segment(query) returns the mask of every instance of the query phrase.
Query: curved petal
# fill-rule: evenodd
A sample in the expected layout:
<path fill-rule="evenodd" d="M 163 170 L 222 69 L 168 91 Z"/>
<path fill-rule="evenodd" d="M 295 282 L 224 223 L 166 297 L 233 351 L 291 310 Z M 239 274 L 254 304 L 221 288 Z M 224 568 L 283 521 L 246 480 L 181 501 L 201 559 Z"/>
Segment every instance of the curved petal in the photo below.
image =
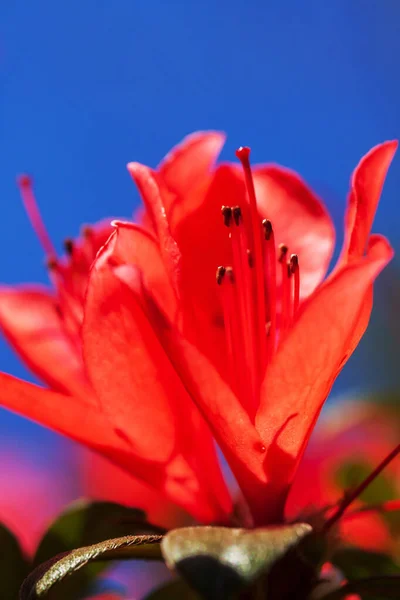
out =
<path fill-rule="evenodd" d="M 157 169 L 165 184 L 168 189 L 173 195 L 174 199 L 178 204 L 198 186 L 202 183 L 202 180 L 208 176 L 211 168 L 215 162 L 225 142 L 225 136 L 223 133 L 214 131 L 207 131 L 205 132 L 196 132 L 184 138 L 181 143 L 174 147 L 167 155 L 160 164 Z M 171 206 L 166 206 L 169 219 Z"/>
<path fill-rule="evenodd" d="M 288 246 L 289 252 L 298 254 L 301 267 L 301 297 L 304 298 L 310 295 L 323 279 L 326 274 L 333 252 L 335 241 L 335 232 L 330 216 L 322 202 L 296 173 L 288 169 L 275 165 L 254 166 L 253 175 L 258 207 L 262 218 L 268 218 L 272 223 L 277 244 L 283 243 Z"/>
<path fill-rule="evenodd" d="M 110 218 L 101 221 L 93 225 L 86 225 L 81 228 L 81 237 L 71 241 L 68 254 L 66 257 L 61 260 L 62 270 L 62 287 L 65 287 L 69 295 L 83 303 L 86 290 L 89 271 L 98 251 L 102 247 L 113 232 L 112 219 Z"/>
<path fill-rule="evenodd" d="M 384 238 L 376 236 L 371 241 L 368 256 L 341 269 L 312 295 L 304 304 L 291 331 L 281 345 L 267 372 L 262 385 L 260 406 L 256 419 L 256 426 L 266 446 L 271 448 L 268 459 L 269 478 L 281 487 L 291 480 L 319 413 L 335 379 L 357 344 L 367 325 L 372 304 L 371 299 L 373 281 L 392 257 L 392 249 Z M 280 460 L 284 452 L 285 460 Z"/>
<path fill-rule="evenodd" d="M 166 478 L 165 489 L 172 498 L 197 516 L 205 519 L 220 518 L 224 512 L 218 504 L 219 499 L 217 489 L 213 499 L 214 506 L 210 507 L 210 497 L 204 497 L 212 482 L 206 485 L 207 476 L 216 471 L 218 465 L 210 434 L 163 348 L 140 301 L 127 285 L 116 277 L 110 264 L 117 239 L 115 234 L 105 249 L 98 258 L 92 270 L 89 283 L 83 330 L 84 352 L 87 369 L 105 412 L 121 436 L 128 441 L 136 458 L 146 460 L 148 456 L 163 469 Z M 151 483 L 152 473 L 144 478 Z M 186 487 L 186 498 L 182 492 Z"/>
<path fill-rule="evenodd" d="M 156 173 L 144 165 L 132 162 L 128 164 L 127 168 L 132 178 L 135 182 L 138 188 L 144 203 L 147 215 L 150 220 L 152 228 L 157 237 L 162 257 L 175 291 L 177 291 L 179 286 L 180 272 L 180 262 L 181 258 L 179 248 L 175 240 L 171 234 L 170 227 L 167 217 L 165 205 L 166 195 L 165 186 L 160 182 Z"/>
<path fill-rule="evenodd" d="M 114 234 L 112 241 L 95 262 L 89 281 L 82 334 L 85 361 L 90 379 L 105 411 L 129 440 L 136 454 L 140 456 L 151 456 L 154 461 L 164 463 L 176 452 L 176 418 L 169 394 L 174 398 L 186 399 L 185 391 L 180 385 L 139 303 L 134 301 L 127 287 L 114 276 L 108 261 L 112 253 L 115 238 Z"/>
<path fill-rule="evenodd" d="M 57 308 L 57 300 L 46 288 L 38 286 L 23 286 L 19 287 L 0 287 L 0 326 L 4 334 L 17 353 L 37 377 L 46 383 L 55 390 L 90 398 L 91 394 L 86 377 L 80 349 L 79 340 L 68 336 Z"/>
<path fill-rule="evenodd" d="M 352 176 L 345 223 L 345 237 L 342 252 L 339 263 L 346 262 L 350 259 L 357 258 L 364 254 L 370 232 L 388 169 L 398 146 L 398 141 L 389 141 L 373 147 L 361 160 Z"/>
<path fill-rule="evenodd" d="M 115 244 L 113 248 L 113 259 L 118 264 L 125 265 L 131 265 L 139 269 L 145 287 L 172 321 L 175 320 L 178 308 L 176 296 L 173 289 L 164 263 L 160 251 L 157 241 L 152 235 L 141 227 L 129 222 L 116 221 L 113 223 L 117 230 Z"/>

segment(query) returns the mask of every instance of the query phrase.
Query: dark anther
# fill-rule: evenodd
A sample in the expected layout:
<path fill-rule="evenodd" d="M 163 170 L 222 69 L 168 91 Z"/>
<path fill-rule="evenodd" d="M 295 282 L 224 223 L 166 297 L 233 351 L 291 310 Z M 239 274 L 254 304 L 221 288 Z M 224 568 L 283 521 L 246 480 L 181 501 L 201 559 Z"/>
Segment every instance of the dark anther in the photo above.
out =
<path fill-rule="evenodd" d="M 250 249 L 247 249 L 247 254 L 248 266 L 251 268 L 255 267 L 254 266 L 254 261 L 253 256 Z"/>
<path fill-rule="evenodd" d="M 66 238 L 63 243 L 66 254 L 68 254 L 70 257 L 73 253 L 74 247 L 74 241 L 70 238 Z"/>
<path fill-rule="evenodd" d="M 235 206 L 234 208 L 233 206 L 232 212 L 234 221 L 237 226 L 239 225 L 242 217 L 241 209 L 239 206 Z"/>
<path fill-rule="evenodd" d="M 299 267 L 298 255 L 296 254 L 292 254 L 290 258 L 290 264 L 291 272 L 294 273 Z"/>
<path fill-rule="evenodd" d="M 288 278 L 290 278 L 292 274 L 291 264 L 288 260 L 287 265 L 287 272 Z"/>
<path fill-rule="evenodd" d="M 234 273 L 232 267 L 226 267 L 226 276 L 230 282 L 230 283 L 234 283 L 235 281 Z"/>
<path fill-rule="evenodd" d="M 284 244 L 280 244 L 278 249 L 279 249 L 278 261 L 282 263 L 284 261 L 288 251 L 288 247 Z"/>
<path fill-rule="evenodd" d="M 90 239 L 93 235 L 93 228 L 90 226 L 86 225 L 82 227 L 81 232 L 82 232 L 82 236 L 86 239 Z"/>
<path fill-rule="evenodd" d="M 267 242 L 271 237 L 273 230 L 271 221 L 267 219 L 262 220 L 262 224 L 264 232 L 264 237 Z"/>
<path fill-rule="evenodd" d="M 226 268 L 222 266 L 220 266 L 217 268 L 216 275 L 216 280 L 218 285 L 220 285 L 222 282 L 226 272 Z"/>
<path fill-rule="evenodd" d="M 221 212 L 223 216 L 224 221 L 224 225 L 228 227 L 231 225 L 232 219 L 232 208 L 228 206 L 223 205 L 221 208 Z"/>
<path fill-rule="evenodd" d="M 53 257 L 48 257 L 46 260 L 46 266 L 49 271 L 57 269 L 58 265 L 57 259 Z"/>

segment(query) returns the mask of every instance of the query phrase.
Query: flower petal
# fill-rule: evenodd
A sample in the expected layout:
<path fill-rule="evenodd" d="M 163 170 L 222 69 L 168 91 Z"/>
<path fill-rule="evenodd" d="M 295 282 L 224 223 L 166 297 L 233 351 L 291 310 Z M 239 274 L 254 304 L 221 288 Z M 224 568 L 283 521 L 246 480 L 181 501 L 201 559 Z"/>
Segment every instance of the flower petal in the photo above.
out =
<path fill-rule="evenodd" d="M 90 379 L 105 411 L 116 425 L 129 439 L 136 454 L 140 456 L 151 456 L 155 462 L 166 462 L 176 450 L 176 418 L 168 396 L 185 397 L 185 393 L 174 374 L 139 303 L 133 301 L 127 287 L 115 277 L 108 262 L 115 237 L 96 261 L 90 275 L 82 334 L 85 361 Z"/>
<path fill-rule="evenodd" d="M 63 322 L 57 309 L 57 300 L 46 288 L 38 286 L 23 286 L 19 287 L 0 287 L 0 326 L 4 334 L 17 353 L 38 378 L 42 380 L 55 390 L 83 397 L 90 397 L 90 392 L 86 378 L 78 340 L 68 336 L 63 326 Z"/>
<path fill-rule="evenodd" d="M 371 239 L 368 255 L 341 269 L 314 293 L 304 304 L 291 331 L 281 345 L 267 372 L 262 386 L 261 402 L 256 419 L 256 426 L 265 444 L 270 450 L 266 467 L 270 480 L 280 487 L 290 482 L 323 404 L 336 377 L 356 346 L 367 325 L 371 309 L 372 282 L 392 257 L 393 252 L 386 240 L 378 235 Z"/>
<path fill-rule="evenodd" d="M 113 250 L 113 259 L 118 264 L 135 266 L 140 272 L 147 291 L 151 294 L 171 320 L 176 319 L 177 309 L 177 300 L 161 255 L 157 240 L 148 232 L 138 225 L 129 222 L 115 221 L 114 225 L 117 229 L 115 244 Z"/>
<path fill-rule="evenodd" d="M 45 389 L 0 372 L 0 405 L 21 415 L 33 420 L 91 448 L 96 450 L 107 456 L 113 456 L 115 448 L 121 448 L 125 446 L 109 426 L 108 422 L 101 413 L 88 402 L 83 399 L 69 396 Z M 127 453 L 127 448 L 123 451 Z"/>
<path fill-rule="evenodd" d="M 174 289 L 178 290 L 180 274 L 180 252 L 177 244 L 171 233 L 169 224 L 166 213 L 165 204 L 166 194 L 159 179 L 157 174 L 149 168 L 141 164 L 132 162 L 128 164 L 127 168 L 138 188 L 144 203 L 146 209 L 146 213 L 151 223 L 152 229 L 155 233 L 159 243 L 160 251 Z"/>
<path fill-rule="evenodd" d="M 350 259 L 361 257 L 364 253 L 388 169 L 398 146 L 398 141 L 389 141 L 376 146 L 369 151 L 361 160 L 354 172 L 352 177 L 345 224 L 345 237 L 341 257 L 338 263 L 346 262 Z"/>
<path fill-rule="evenodd" d="M 275 165 L 254 166 L 253 174 L 258 206 L 260 214 L 263 218 L 268 218 L 272 223 L 277 244 L 283 243 L 289 248 L 289 252 L 297 253 L 301 267 L 301 297 L 305 298 L 312 293 L 317 286 L 323 279 L 329 266 L 335 243 L 335 232 L 330 216 L 322 202 L 296 173 L 286 168 Z"/>
<path fill-rule="evenodd" d="M 127 285 L 113 274 L 112 257 L 117 238 L 117 233 L 99 256 L 92 270 L 88 290 L 83 330 L 84 352 L 88 371 L 103 408 L 116 429 L 129 442 L 136 457 L 146 460 L 148 456 L 163 469 L 165 474 L 165 489 L 169 495 L 199 518 L 220 518 L 224 511 L 219 502 L 218 489 L 212 499 L 210 492 L 211 485 L 217 482 L 214 475 L 219 469 L 210 434 L 163 348 L 140 301 Z M 152 484 L 152 472 L 144 478 Z M 203 450 L 199 454 L 200 443 Z M 210 507 L 211 499 L 215 506 Z"/>
<path fill-rule="evenodd" d="M 162 178 L 169 192 L 173 194 L 175 201 L 178 203 L 188 194 L 201 184 L 203 179 L 207 177 L 220 152 L 225 141 L 225 136 L 223 133 L 214 131 L 208 131 L 204 132 L 196 132 L 184 138 L 182 142 L 173 148 L 163 160 L 158 167 L 158 172 Z M 167 205 L 168 217 L 171 218 L 170 211 L 172 207 Z"/>

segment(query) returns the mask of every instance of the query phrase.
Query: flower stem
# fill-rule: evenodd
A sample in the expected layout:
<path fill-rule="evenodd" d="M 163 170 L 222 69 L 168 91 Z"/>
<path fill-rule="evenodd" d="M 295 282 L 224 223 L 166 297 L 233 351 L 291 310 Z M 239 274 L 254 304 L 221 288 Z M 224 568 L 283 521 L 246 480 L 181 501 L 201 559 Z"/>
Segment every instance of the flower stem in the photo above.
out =
<path fill-rule="evenodd" d="M 347 496 L 345 498 L 337 510 L 326 522 L 322 531 L 325 533 L 339 520 L 347 509 L 364 491 L 393 459 L 400 453 L 400 444 L 394 448 L 369 476 Z"/>

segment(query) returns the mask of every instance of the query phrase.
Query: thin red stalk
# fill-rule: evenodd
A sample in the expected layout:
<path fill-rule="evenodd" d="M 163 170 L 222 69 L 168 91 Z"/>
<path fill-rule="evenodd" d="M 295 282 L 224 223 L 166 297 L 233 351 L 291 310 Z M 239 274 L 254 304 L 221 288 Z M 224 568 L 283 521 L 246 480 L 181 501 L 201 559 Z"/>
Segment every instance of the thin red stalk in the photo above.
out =
<path fill-rule="evenodd" d="M 237 150 L 236 155 L 241 162 L 244 172 L 249 203 L 253 237 L 254 262 L 256 286 L 256 305 L 259 358 L 259 376 L 261 381 L 266 363 L 266 343 L 265 326 L 266 322 L 265 313 L 265 305 L 264 284 L 263 261 L 262 235 L 260 219 L 258 211 L 254 186 L 249 157 L 250 155 L 250 149 L 246 147 L 242 147 Z"/>
<path fill-rule="evenodd" d="M 32 181 L 28 175 L 23 175 L 18 179 L 18 183 L 21 195 L 27 214 L 44 250 L 47 257 L 56 257 L 56 252 L 41 216 L 35 197 L 33 190 Z"/>
<path fill-rule="evenodd" d="M 379 504 L 373 505 L 369 505 L 358 508 L 346 514 L 343 518 L 347 520 L 349 519 L 356 518 L 363 515 L 375 512 L 383 513 L 390 512 L 400 511 L 400 500 L 392 500 Z"/>

